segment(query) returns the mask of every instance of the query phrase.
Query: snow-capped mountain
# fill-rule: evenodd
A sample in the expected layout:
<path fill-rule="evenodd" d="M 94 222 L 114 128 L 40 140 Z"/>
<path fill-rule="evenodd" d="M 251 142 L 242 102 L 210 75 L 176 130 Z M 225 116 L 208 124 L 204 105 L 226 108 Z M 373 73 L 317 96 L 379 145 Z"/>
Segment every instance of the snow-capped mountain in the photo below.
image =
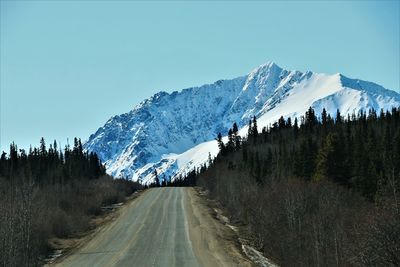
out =
<path fill-rule="evenodd" d="M 400 94 L 371 82 L 348 78 L 340 74 L 329 75 L 310 72 L 291 71 L 285 70 L 270 62 L 254 69 L 250 74 L 230 80 L 220 80 L 214 83 L 170 93 L 160 92 L 140 103 L 130 112 L 112 117 L 92 135 L 84 145 L 86 150 L 96 152 L 106 165 L 108 173 L 116 177 L 123 177 L 148 183 L 152 181 L 155 168 L 159 175 L 173 178 L 203 163 L 208 159 L 209 153 L 213 156 L 217 154 L 218 149 L 215 138 L 218 133 L 226 134 L 234 122 L 238 123 L 242 134 L 247 133 L 246 126 L 250 118 L 256 116 L 260 128 L 276 121 L 280 117 L 300 117 L 311 105 L 319 115 L 324 107 L 332 115 L 339 109 L 343 115 L 372 108 L 385 110 L 400 106 Z"/>

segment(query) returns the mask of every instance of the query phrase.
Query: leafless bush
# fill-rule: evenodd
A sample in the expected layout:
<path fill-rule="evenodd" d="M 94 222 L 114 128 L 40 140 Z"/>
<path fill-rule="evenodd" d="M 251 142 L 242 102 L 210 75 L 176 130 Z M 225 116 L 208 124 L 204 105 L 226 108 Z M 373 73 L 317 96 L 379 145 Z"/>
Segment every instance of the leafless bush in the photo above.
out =
<path fill-rule="evenodd" d="M 253 244 L 261 250 L 269 257 L 283 266 L 398 266 L 399 262 L 400 227 L 399 215 L 390 210 L 383 211 L 361 197 L 357 194 L 330 182 L 311 183 L 293 179 L 270 180 L 261 187 L 253 183 L 248 182 L 251 178 L 245 176 L 244 172 L 218 168 L 213 168 L 200 175 L 199 184 L 209 190 L 212 197 L 220 201 L 226 209 L 231 218 L 243 224 L 247 234 L 253 240 Z"/>
<path fill-rule="evenodd" d="M 36 266 L 40 264 L 39 257 L 43 258 L 50 249 L 47 240 L 51 237 L 59 237 L 64 238 L 89 229 L 91 216 L 101 214 L 101 205 L 106 205 L 123 201 L 127 195 L 138 189 L 139 185 L 126 181 L 118 181 L 106 176 L 95 180 L 80 179 L 66 184 L 58 184 L 39 186 L 34 185 L 24 178 L 18 184 L 1 177 L 0 178 L 0 266 Z"/>

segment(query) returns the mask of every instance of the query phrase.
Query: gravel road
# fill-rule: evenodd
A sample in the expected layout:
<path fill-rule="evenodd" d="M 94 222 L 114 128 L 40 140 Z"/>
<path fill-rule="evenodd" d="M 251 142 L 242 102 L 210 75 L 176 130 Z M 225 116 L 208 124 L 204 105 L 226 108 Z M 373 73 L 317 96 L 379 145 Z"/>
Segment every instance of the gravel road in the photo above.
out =
<path fill-rule="evenodd" d="M 168 187 L 166 188 L 155 188 L 148 190 L 136 199 L 122 207 L 116 220 L 101 228 L 91 240 L 58 263 L 56 266 L 137 266 L 143 267 L 152 266 L 252 266 L 240 253 L 234 243 L 233 233 L 225 226 L 211 216 L 210 210 L 202 201 L 193 188 L 178 188 Z"/>

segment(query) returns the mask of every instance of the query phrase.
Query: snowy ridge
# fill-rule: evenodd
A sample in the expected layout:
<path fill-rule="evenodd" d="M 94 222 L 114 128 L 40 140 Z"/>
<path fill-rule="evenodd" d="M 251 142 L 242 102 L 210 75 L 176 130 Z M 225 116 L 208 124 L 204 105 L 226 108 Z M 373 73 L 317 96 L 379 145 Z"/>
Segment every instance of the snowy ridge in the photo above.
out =
<path fill-rule="evenodd" d="M 259 127 L 267 126 L 282 117 L 301 117 L 311 105 L 319 115 L 324 107 L 328 113 L 335 114 L 337 109 L 344 115 L 370 109 L 385 110 L 400 106 L 400 95 L 374 83 L 348 78 L 338 73 L 333 75 L 284 70 L 274 63 L 270 62 L 256 68 L 246 76 L 230 80 L 221 80 L 214 83 L 170 93 L 160 92 L 138 104 L 130 112 L 112 117 L 90 137 L 84 145 L 85 150 L 96 152 L 106 165 L 108 173 L 116 177 L 123 177 L 147 183 L 152 181 L 155 168 L 161 177 L 173 178 L 185 173 L 207 161 L 209 153 L 214 157 L 218 152 L 217 144 L 214 139 L 219 132 L 225 135 L 234 122 L 238 123 L 242 135 L 246 134 L 248 120 L 256 115 Z"/>

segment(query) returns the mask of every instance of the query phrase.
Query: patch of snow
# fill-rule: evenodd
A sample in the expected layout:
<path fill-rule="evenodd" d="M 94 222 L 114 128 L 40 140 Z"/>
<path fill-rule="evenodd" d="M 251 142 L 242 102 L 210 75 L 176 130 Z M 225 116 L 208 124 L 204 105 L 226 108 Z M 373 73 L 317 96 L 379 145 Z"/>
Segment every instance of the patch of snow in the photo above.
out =
<path fill-rule="evenodd" d="M 254 262 L 257 266 L 266 267 L 278 267 L 278 265 L 277 265 L 267 258 L 263 256 L 261 252 L 257 251 L 257 250 L 250 246 L 242 244 L 242 249 L 246 256 Z"/>
<path fill-rule="evenodd" d="M 256 68 L 247 75 L 231 80 L 220 80 L 214 83 L 173 92 L 173 93 L 160 92 L 136 105 L 130 112 L 112 117 L 84 143 L 85 150 L 96 152 L 106 165 L 107 172 L 113 176 L 127 178 L 145 183 L 152 183 L 155 169 L 161 178 L 173 179 L 207 162 L 209 153 L 214 157 L 219 152 L 215 138 L 218 133 L 226 134 L 235 121 L 238 125 L 242 136 L 246 136 L 248 122 L 253 116 L 257 116 L 259 129 L 268 126 L 278 120 L 280 116 L 293 118 L 302 116 L 311 105 L 319 115 L 324 107 L 333 116 L 340 110 L 343 116 L 372 108 L 378 111 L 382 109 L 386 110 L 400 106 L 400 95 L 393 91 L 388 90 L 374 83 L 348 78 L 338 73 L 333 75 L 284 70 L 274 63 L 270 62 Z"/>
<path fill-rule="evenodd" d="M 242 249 L 242 250 L 247 257 L 254 263 L 258 266 L 265 267 L 279 267 L 269 259 L 265 257 L 262 253 L 251 246 L 247 244 L 249 242 L 241 238 L 237 238 L 241 245 Z M 230 221 L 228 217 L 224 216 L 221 210 L 214 208 L 214 211 L 218 220 L 238 234 L 238 229 L 237 227 L 230 224 Z"/>

